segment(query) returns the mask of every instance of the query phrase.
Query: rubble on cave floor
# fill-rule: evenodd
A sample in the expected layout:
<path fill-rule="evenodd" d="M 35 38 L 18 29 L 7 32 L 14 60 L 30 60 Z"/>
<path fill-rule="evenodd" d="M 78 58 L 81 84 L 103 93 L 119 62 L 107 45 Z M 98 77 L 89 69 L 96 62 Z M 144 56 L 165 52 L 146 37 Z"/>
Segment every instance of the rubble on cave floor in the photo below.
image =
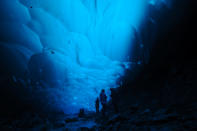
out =
<path fill-rule="evenodd" d="M 140 131 L 166 131 L 181 130 L 179 131 L 185 130 L 194 131 L 192 130 L 197 130 L 197 124 L 196 126 L 197 120 L 197 115 L 196 111 L 197 107 L 197 103 L 193 103 L 192 105 L 179 105 L 179 108 L 177 105 L 173 106 L 169 106 L 164 108 L 152 109 L 138 107 L 133 107 L 131 106 L 117 114 L 113 114 L 106 119 L 104 120 L 106 121 L 100 120 L 103 126 L 97 127 L 101 130 L 120 130 L 125 131 L 129 130 Z"/>
<path fill-rule="evenodd" d="M 92 115 L 91 117 L 89 116 L 93 114 L 88 113 L 86 116 L 82 117 L 78 117 L 78 115 L 76 114 L 69 115 L 61 114 L 62 115 L 57 114 L 53 114 L 45 116 L 43 116 L 33 113 L 23 113 L 25 114 L 18 116 L 20 117 L 1 118 L 0 121 L 0 130 L 37 130 L 35 131 L 44 130 L 70 130 L 68 131 L 77 130 L 90 129 L 94 127 L 97 124 L 94 122 L 94 118 Z"/>
<path fill-rule="evenodd" d="M 25 113 L 19 117 L 5 118 L 0 118 L 0 129 L 3 130 L 43 130 L 66 130 L 70 131 L 75 130 L 89 130 L 93 131 L 104 130 L 123 130 L 121 131 L 133 130 L 148 131 L 146 130 L 155 131 L 160 131 L 183 130 L 187 130 L 192 131 L 197 129 L 197 115 L 196 111 L 197 107 L 197 102 L 192 105 L 183 106 L 185 109 L 183 113 L 180 108 L 178 109 L 172 106 L 164 108 L 156 109 L 149 109 L 138 107 L 139 106 L 133 107 L 131 106 L 122 111 L 118 113 L 111 112 L 107 112 L 107 115 L 104 117 L 100 115 L 96 115 L 95 113 L 91 112 L 86 112 L 84 116 L 80 117 L 76 114 L 68 115 L 64 115 L 54 114 L 50 116 L 46 117 L 41 116 L 37 114 Z"/>

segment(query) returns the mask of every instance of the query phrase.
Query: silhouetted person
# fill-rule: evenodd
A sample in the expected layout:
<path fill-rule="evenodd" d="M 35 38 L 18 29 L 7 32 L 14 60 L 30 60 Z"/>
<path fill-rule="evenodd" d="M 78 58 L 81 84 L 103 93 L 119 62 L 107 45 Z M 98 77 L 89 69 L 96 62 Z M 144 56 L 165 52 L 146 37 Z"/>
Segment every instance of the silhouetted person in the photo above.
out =
<path fill-rule="evenodd" d="M 78 117 L 79 116 L 80 117 L 84 117 L 85 113 L 85 111 L 82 107 L 79 111 Z"/>
<path fill-rule="evenodd" d="M 99 107 L 100 103 L 99 102 L 99 98 L 97 97 L 95 104 L 96 112 L 98 115 L 99 111 Z"/>
<path fill-rule="evenodd" d="M 105 93 L 105 90 L 103 88 L 100 94 L 100 101 L 102 105 L 102 113 L 104 117 L 106 110 L 107 97 Z"/>
<path fill-rule="evenodd" d="M 112 105 L 113 107 L 115 112 L 117 113 L 119 111 L 117 101 L 118 103 L 118 93 L 117 88 L 110 88 L 111 93 L 110 97 L 111 96 Z"/>

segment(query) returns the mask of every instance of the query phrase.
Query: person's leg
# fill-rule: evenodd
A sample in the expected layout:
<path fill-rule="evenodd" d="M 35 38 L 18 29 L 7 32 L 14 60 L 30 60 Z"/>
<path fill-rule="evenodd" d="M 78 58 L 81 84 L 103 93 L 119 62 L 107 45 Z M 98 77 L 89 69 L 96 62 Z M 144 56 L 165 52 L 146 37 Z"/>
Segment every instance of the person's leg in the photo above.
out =
<path fill-rule="evenodd" d="M 106 112 L 106 104 L 103 104 L 103 116 L 105 116 Z"/>
<path fill-rule="evenodd" d="M 97 105 L 96 110 L 97 115 L 99 112 L 99 107 Z"/>
<path fill-rule="evenodd" d="M 102 104 L 102 110 L 101 110 L 103 117 L 104 115 L 104 104 Z"/>

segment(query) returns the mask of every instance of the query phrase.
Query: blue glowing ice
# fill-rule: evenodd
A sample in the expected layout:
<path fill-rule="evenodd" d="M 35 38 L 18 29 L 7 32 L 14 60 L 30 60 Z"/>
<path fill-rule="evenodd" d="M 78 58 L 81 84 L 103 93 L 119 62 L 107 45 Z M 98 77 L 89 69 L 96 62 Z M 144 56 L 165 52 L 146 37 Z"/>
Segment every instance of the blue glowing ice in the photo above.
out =
<path fill-rule="evenodd" d="M 32 79 L 38 78 L 54 88 L 50 89 L 43 89 L 49 91 L 49 103 L 53 104 L 67 113 L 78 111 L 79 108 L 86 108 L 90 110 L 94 110 L 94 102 L 99 93 L 102 88 L 106 89 L 109 95 L 108 89 L 111 87 L 116 87 L 116 80 L 125 73 L 122 65 L 128 57 L 128 53 L 133 39 L 133 28 L 138 28 L 145 12 L 145 7 L 147 3 L 145 0 L 57 0 L 5 0 L 0 2 L 0 12 L 1 20 L 0 27 L 1 41 L 0 45 L 7 49 L 17 49 L 15 50 L 11 50 L 8 53 L 16 52 L 23 55 L 17 55 L 11 56 L 15 59 L 22 62 L 24 71 L 18 70 L 17 67 L 21 67 L 21 63 L 16 67 L 16 71 L 23 73 L 27 70 L 30 72 Z M 17 64 L 9 60 L 8 65 Z"/>

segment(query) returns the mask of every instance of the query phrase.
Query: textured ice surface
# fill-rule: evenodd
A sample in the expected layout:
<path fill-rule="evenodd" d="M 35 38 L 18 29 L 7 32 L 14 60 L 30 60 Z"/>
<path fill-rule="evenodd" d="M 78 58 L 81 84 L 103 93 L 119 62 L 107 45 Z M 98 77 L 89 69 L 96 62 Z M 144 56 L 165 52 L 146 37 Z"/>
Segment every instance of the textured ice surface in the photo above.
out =
<path fill-rule="evenodd" d="M 116 80 L 125 73 L 122 64 L 126 59 L 128 54 L 129 48 L 132 42 L 133 28 L 138 28 L 143 17 L 147 1 L 131 0 L 1 0 L 0 3 L 0 48 L 0 54 L 1 58 L 0 61 L 10 74 L 22 77 L 25 71 L 29 70 L 32 79 L 45 81 L 43 82 L 49 85 L 41 90 L 48 92 L 47 101 L 50 104 L 67 113 L 79 111 L 77 110 L 83 107 L 92 110 L 94 109 L 94 101 L 102 88 L 107 90 L 111 87 L 116 87 Z"/>

